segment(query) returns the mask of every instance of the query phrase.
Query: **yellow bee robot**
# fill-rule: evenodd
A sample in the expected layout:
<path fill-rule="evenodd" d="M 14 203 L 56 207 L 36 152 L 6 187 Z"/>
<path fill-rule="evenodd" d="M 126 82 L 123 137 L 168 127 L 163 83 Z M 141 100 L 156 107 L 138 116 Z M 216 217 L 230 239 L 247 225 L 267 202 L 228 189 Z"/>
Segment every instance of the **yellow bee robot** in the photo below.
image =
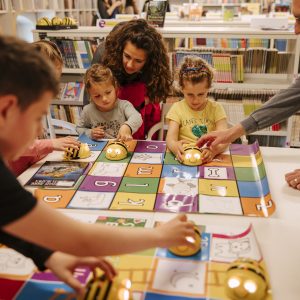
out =
<path fill-rule="evenodd" d="M 201 233 L 198 227 L 196 226 L 194 226 L 195 236 L 195 241 L 193 241 L 193 246 L 178 246 L 172 247 L 168 249 L 172 254 L 179 256 L 185 256 L 183 257 L 195 255 L 197 253 L 201 250 Z"/>
<path fill-rule="evenodd" d="M 225 290 L 228 297 L 233 300 L 262 300 L 266 298 L 268 291 L 268 286 L 265 271 L 259 263 L 255 260 L 247 258 L 240 258 L 231 263 L 226 273 L 225 284 Z"/>
<path fill-rule="evenodd" d="M 83 297 L 77 300 L 132 300 L 131 285 L 131 281 L 128 279 L 120 279 L 117 275 L 111 282 L 100 269 L 95 269 L 95 276 L 88 282 L 86 287 L 87 291 Z"/>
<path fill-rule="evenodd" d="M 121 160 L 127 157 L 128 153 L 127 146 L 125 143 L 118 141 L 116 141 L 109 144 L 106 149 L 106 158 L 110 160 Z"/>
<path fill-rule="evenodd" d="M 89 148 L 88 144 L 84 143 L 81 143 L 80 146 L 79 150 L 69 147 L 65 153 L 64 157 L 66 160 L 75 159 L 81 159 L 88 158 L 91 154 L 91 152 Z"/>
<path fill-rule="evenodd" d="M 188 145 L 184 147 L 183 159 L 182 163 L 185 165 L 192 166 L 198 166 L 202 164 L 203 163 L 202 156 L 202 151 L 199 147 L 191 145 Z"/>

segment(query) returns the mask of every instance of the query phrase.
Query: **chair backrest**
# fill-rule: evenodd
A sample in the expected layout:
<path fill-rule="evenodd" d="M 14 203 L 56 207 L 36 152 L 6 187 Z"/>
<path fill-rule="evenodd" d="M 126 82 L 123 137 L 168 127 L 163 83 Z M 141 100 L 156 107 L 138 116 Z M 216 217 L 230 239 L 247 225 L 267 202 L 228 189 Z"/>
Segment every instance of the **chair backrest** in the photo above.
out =
<path fill-rule="evenodd" d="M 78 135 L 77 131 L 76 130 L 76 125 L 70 122 L 65 121 L 57 119 L 52 118 L 50 114 L 47 115 L 47 120 L 50 138 L 56 138 L 56 134 L 55 127 L 58 127 L 64 129 L 64 135 Z"/>
<path fill-rule="evenodd" d="M 152 140 L 153 135 L 157 132 L 158 132 L 158 140 L 164 140 L 165 138 L 165 132 L 167 131 L 168 127 L 168 126 L 166 123 L 166 122 L 165 118 L 169 110 L 173 103 L 161 103 L 162 112 L 161 113 L 161 118 L 160 122 L 152 126 L 149 131 L 147 135 L 147 140 Z"/>

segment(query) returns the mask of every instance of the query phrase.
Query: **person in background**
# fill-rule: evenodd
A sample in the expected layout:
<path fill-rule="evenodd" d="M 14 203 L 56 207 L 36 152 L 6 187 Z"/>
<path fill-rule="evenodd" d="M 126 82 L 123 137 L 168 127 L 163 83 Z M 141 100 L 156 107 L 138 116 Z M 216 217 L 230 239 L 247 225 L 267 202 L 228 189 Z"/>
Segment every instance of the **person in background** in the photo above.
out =
<path fill-rule="evenodd" d="M 150 128 L 161 120 L 161 113 L 160 102 L 165 101 L 171 92 L 172 84 L 172 79 L 167 51 L 160 33 L 143 19 L 138 19 L 117 24 L 109 34 L 104 43 L 100 44 L 94 55 L 92 63 L 101 63 L 110 68 L 118 84 L 118 98 L 127 100 L 132 103 L 136 110 L 141 113 L 143 119 L 143 123 L 139 130 L 132 137 L 136 139 L 145 139 Z M 88 103 L 86 96 L 84 104 Z"/>
<path fill-rule="evenodd" d="M 148 5 L 151 0 L 146 0 L 143 6 L 142 10 L 143 12 L 147 12 L 148 9 Z M 170 12 L 171 11 L 170 9 L 170 5 L 169 0 L 165 0 L 167 1 L 167 5 L 166 12 Z"/>
<path fill-rule="evenodd" d="M 275 123 L 281 122 L 300 110 L 300 78 L 298 77 L 292 85 L 286 89 L 279 92 L 269 100 L 259 109 L 255 111 L 248 117 L 229 129 L 223 131 L 213 132 L 203 136 L 198 140 L 197 145 L 201 147 L 206 144 L 211 149 L 215 149 L 219 144 L 232 142 L 237 138 L 243 135 L 252 133 L 270 126 Z M 291 188 L 300 190 L 300 169 L 295 169 L 295 170 L 286 174 L 285 179 Z M 300 1 L 293 0 L 292 10 L 295 17 L 295 33 L 300 35 Z"/>
<path fill-rule="evenodd" d="M 16 159 L 33 141 L 42 131 L 42 118 L 47 114 L 48 108 L 54 96 L 58 93 L 59 83 L 53 67 L 44 56 L 37 52 L 32 50 L 32 46 L 16 38 L 0 36 L 0 70 L 6 70 L 0 73 L 0 194 L 0 242 L 28 254 L 32 259 L 41 261 L 44 267 L 48 267 L 60 278 L 80 292 L 85 291 L 80 283 L 71 275 L 76 266 L 85 265 L 93 267 L 98 266 L 104 270 L 110 279 L 116 274 L 113 267 L 101 257 L 107 255 L 114 255 L 156 247 L 167 247 L 179 245 L 191 245 L 190 238 L 195 236 L 193 223 L 188 221 L 186 215 L 180 215 L 158 227 L 153 229 L 143 228 L 116 228 L 99 224 L 87 224 L 76 221 L 68 217 L 41 201 L 37 201 L 30 192 L 26 191 L 7 167 L 7 162 Z M 89 257 L 83 259 L 87 255 L 98 256 L 93 258 Z M 44 249 L 43 256 L 39 250 Z M 31 252 L 30 246 L 36 250 Z M 60 251 L 67 253 L 65 256 Z"/>
<path fill-rule="evenodd" d="M 120 13 L 122 9 L 121 10 L 122 1 L 120 0 L 98 0 L 97 5 L 98 3 L 98 8 L 99 14 L 101 19 L 110 19 L 115 18 L 116 14 L 118 14 Z"/>
<path fill-rule="evenodd" d="M 136 2 L 138 0 L 126 0 L 125 2 L 125 6 L 124 13 L 127 14 L 139 14 L 139 10 Z"/>
<path fill-rule="evenodd" d="M 66 151 L 69 147 L 79 149 L 80 143 L 73 137 L 67 136 L 69 137 L 65 137 L 53 139 L 36 139 L 32 145 L 24 151 L 24 153 L 17 160 L 9 162 L 10 168 L 15 175 L 18 176 L 22 173 L 28 168 L 35 163 L 46 156 L 48 154 L 55 150 Z M 58 78 L 60 78 L 62 70 L 63 64 L 62 56 L 56 44 L 50 41 L 45 40 L 41 40 L 31 44 L 34 50 L 39 52 L 43 54 L 47 60 L 48 58 L 55 68 L 56 72 Z"/>
<path fill-rule="evenodd" d="M 201 58 L 192 56 L 186 56 L 179 70 L 178 81 L 182 92 L 184 96 L 183 100 L 173 104 L 165 117 L 169 122 L 168 130 L 166 140 L 167 146 L 180 162 L 183 158 L 184 144 L 188 144 L 192 143 L 194 145 L 200 136 L 205 133 L 214 130 L 223 130 L 227 128 L 227 120 L 225 112 L 222 106 L 218 103 L 207 98 L 208 92 L 212 84 L 213 78 L 213 72 L 210 66 Z M 202 151 L 202 159 L 204 163 L 210 162 L 216 155 L 224 151 L 228 145 L 224 144 L 212 150 L 207 148 Z"/>
<path fill-rule="evenodd" d="M 85 133 L 86 135 L 95 140 L 104 139 L 114 139 L 116 138 L 122 141 L 127 141 L 132 139 L 132 134 L 136 132 L 142 124 L 142 119 L 140 114 L 138 113 L 130 102 L 126 100 L 121 100 L 117 98 L 117 83 L 110 69 L 99 64 L 93 64 L 86 72 L 84 79 L 85 86 L 91 98 L 91 103 L 85 106 L 82 112 L 78 126 L 76 128 L 79 134 Z"/>

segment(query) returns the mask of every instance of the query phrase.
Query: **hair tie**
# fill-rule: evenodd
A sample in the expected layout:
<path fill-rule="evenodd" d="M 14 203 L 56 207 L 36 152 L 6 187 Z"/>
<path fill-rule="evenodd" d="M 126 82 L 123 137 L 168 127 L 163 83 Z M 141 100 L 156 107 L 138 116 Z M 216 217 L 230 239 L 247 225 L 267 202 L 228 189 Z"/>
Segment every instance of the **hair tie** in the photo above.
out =
<path fill-rule="evenodd" d="M 184 68 L 182 72 L 184 73 L 195 72 L 201 72 L 201 71 L 206 73 L 209 74 L 209 71 L 205 65 L 200 66 L 202 67 L 186 67 L 185 70 Z"/>

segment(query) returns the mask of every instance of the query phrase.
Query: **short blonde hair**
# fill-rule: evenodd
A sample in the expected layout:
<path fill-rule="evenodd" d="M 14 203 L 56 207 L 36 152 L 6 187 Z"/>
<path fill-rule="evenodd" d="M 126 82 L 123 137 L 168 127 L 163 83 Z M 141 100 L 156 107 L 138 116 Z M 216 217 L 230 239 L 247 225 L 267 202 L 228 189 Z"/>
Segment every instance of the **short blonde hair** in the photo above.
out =
<path fill-rule="evenodd" d="M 112 84 L 115 88 L 117 87 L 117 83 L 113 75 L 111 70 L 107 67 L 104 66 L 100 64 L 94 64 L 87 70 L 84 76 L 84 83 L 88 91 L 90 89 L 92 85 L 99 83 L 106 82 L 111 82 Z"/>
<path fill-rule="evenodd" d="M 31 45 L 38 51 L 40 52 L 48 58 L 49 58 L 51 62 L 56 63 L 54 62 L 59 62 L 61 65 L 62 67 L 63 63 L 62 55 L 57 45 L 53 42 L 46 40 L 41 40 L 39 41 L 33 42 Z"/>
<path fill-rule="evenodd" d="M 193 83 L 193 84 L 201 82 L 203 82 L 206 78 L 209 89 L 212 85 L 212 83 L 214 75 L 212 67 L 204 60 L 202 58 L 195 56 L 186 56 L 183 62 L 180 67 L 178 74 L 179 82 L 179 86 L 184 89 L 184 81 L 189 81 Z"/>

